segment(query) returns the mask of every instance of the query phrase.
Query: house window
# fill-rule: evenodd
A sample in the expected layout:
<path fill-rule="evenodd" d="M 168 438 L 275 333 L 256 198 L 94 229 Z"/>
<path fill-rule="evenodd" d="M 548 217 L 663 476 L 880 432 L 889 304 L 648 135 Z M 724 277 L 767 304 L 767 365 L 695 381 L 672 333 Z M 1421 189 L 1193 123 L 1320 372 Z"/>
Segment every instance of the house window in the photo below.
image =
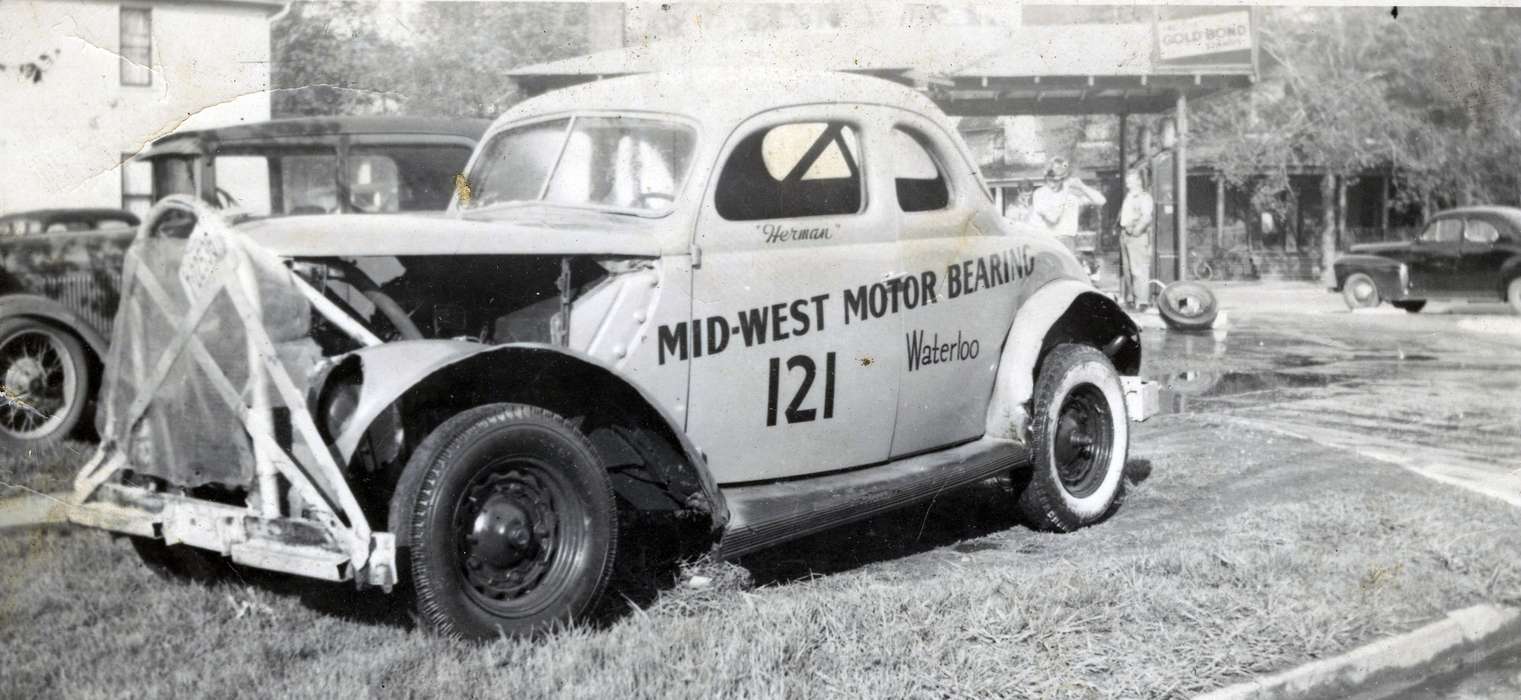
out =
<path fill-rule="evenodd" d="M 119 23 L 120 27 L 120 80 L 122 85 L 137 86 L 146 86 L 151 84 L 152 24 L 151 9 L 122 7 L 120 11 Z"/>
<path fill-rule="evenodd" d="M 732 221 L 852 214 L 862 211 L 863 190 L 855 132 L 847 125 L 835 122 L 785 124 L 751 134 L 735 147 L 720 176 L 715 197 L 718 214 Z"/>
<path fill-rule="evenodd" d="M 133 154 L 126 153 L 122 155 L 121 179 L 121 208 L 136 214 L 141 218 L 145 218 L 153 203 L 153 174 L 151 162 L 133 159 Z"/>

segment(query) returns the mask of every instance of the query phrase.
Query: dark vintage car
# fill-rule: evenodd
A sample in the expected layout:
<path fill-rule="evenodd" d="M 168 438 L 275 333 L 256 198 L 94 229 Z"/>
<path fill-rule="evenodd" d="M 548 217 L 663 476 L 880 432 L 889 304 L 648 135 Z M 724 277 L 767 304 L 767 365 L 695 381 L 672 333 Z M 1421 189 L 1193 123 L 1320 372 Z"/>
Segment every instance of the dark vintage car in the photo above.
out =
<path fill-rule="evenodd" d="M 289 119 L 172 134 L 156 141 L 140 157 L 152 164 L 153 200 L 176 194 L 191 195 L 243 217 L 344 213 L 348 214 L 444 210 L 452 196 L 455 180 L 489 121 L 374 117 Z M 118 303 L 123 256 L 135 233 L 134 228 L 123 226 L 108 230 L 84 230 L 0 239 L 0 374 L 4 395 L 0 405 L 0 445 L 16 447 L 59 439 L 70 434 L 82 419 L 94 394 Z"/>
<path fill-rule="evenodd" d="M 1448 210 L 1435 214 L 1415 241 L 1357 245 L 1333 263 L 1332 291 L 1340 292 L 1350 309 L 1374 307 L 1384 301 L 1412 313 L 1420 311 L 1432 299 L 1451 300 L 1506 301 L 1521 314 L 1521 207 L 1481 206 Z"/>
<path fill-rule="evenodd" d="M 139 225 L 139 218 L 127 210 L 108 208 L 63 208 L 59 209 L 45 209 L 17 212 L 0 215 L 0 237 L 49 233 L 90 231 L 108 228 L 133 227 Z"/>

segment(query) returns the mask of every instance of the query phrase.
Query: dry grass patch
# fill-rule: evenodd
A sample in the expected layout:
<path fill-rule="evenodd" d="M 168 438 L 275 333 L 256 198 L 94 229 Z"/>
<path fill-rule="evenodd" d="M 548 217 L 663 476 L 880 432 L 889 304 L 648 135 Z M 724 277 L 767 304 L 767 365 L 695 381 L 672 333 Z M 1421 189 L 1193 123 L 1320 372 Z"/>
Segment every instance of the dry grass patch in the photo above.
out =
<path fill-rule="evenodd" d="M 414 630 L 396 600 L 335 585 L 230 581 L 210 588 L 158 582 L 135 562 L 128 546 L 99 533 L 48 532 L 0 539 L 0 556 L 11 562 L 0 579 L 0 665 L 15 696 L 97 697 L 132 690 L 143 696 L 780 697 L 1181 697 L 1332 654 L 1381 636 L 1410 629 L 1450 609 L 1484 601 L 1521 602 L 1521 513 L 1400 470 L 1300 441 L 1213 424 L 1196 416 L 1154 420 L 1135 435 L 1129 497 L 1116 517 L 1070 536 L 1038 533 L 1013 524 L 1008 483 L 993 482 L 939 497 L 935 502 L 813 537 L 730 564 L 707 564 L 687 570 L 708 584 L 669 586 L 654 603 L 600 626 L 572 629 L 537 642 L 507 641 L 477 647 L 446 642 Z"/>

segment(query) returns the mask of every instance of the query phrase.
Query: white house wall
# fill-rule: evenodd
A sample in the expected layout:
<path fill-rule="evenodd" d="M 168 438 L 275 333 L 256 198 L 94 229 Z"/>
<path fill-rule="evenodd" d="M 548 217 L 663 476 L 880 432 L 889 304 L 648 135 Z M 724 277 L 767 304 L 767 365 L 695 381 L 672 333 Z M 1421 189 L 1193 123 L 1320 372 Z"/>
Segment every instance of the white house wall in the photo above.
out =
<path fill-rule="evenodd" d="M 50 207 L 87 206 L 121 206 L 121 157 L 141 150 L 149 141 L 183 126 L 206 127 L 269 119 L 269 13 L 266 8 L 213 3 L 127 3 L 128 7 L 152 8 L 152 85 L 122 86 L 118 51 L 120 3 L 82 0 L 25 0 L 0 3 L 0 61 L 9 68 L 0 74 L 0 212 Z M 58 50 L 38 84 L 20 78 L 15 65 Z"/>

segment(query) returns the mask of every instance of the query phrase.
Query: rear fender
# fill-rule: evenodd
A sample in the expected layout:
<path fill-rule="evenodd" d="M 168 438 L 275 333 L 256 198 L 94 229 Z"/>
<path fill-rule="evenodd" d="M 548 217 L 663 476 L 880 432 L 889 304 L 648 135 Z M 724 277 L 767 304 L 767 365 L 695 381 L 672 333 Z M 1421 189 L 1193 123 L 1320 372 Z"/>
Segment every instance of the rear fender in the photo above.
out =
<path fill-rule="evenodd" d="M 1140 330 L 1112 299 L 1075 280 L 1057 280 L 1043 286 L 1021 306 L 1005 342 L 986 419 L 985 433 L 989 437 L 1026 442 L 1030 403 L 1041 361 L 1048 350 L 1062 343 L 1090 344 L 1104 351 L 1121 375 L 1137 375 L 1141 366 Z"/>
<path fill-rule="evenodd" d="M 366 433 L 386 419 L 385 414 L 392 407 L 443 405 L 458 410 L 478 404 L 531 399 L 537 387 L 549 392 L 560 386 L 595 394 L 594 404 L 612 404 L 654 430 L 664 442 L 678 447 L 680 455 L 669 462 L 647 465 L 685 507 L 709 512 L 715 530 L 727 522 L 727 509 L 703 458 L 674 419 L 638 385 L 591 357 L 562 347 L 533 343 L 519 343 L 491 346 L 466 341 L 418 340 L 396 342 L 360 349 L 335 360 L 314 383 L 311 405 L 319 412 L 326 403 L 323 395 L 346 381 L 359 381 L 359 395 L 332 444 L 345 464 L 352 461 Z"/>

